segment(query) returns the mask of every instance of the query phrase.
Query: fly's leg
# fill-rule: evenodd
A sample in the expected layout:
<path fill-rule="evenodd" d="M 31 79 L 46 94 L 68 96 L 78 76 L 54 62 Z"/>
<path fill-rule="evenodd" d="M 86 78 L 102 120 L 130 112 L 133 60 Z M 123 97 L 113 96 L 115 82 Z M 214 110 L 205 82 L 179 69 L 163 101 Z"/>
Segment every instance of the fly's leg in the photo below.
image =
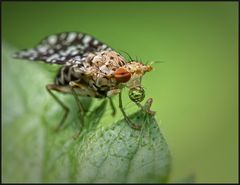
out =
<path fill-rule="evenodd" d="M 75 139 L 80 135 L 81 131 L 84 126 L 84 121 L 85 111 L 83 106 L 79 98 L 78 97 L 77 93 L 76 93 L 75 89 L 80 87 L 80 84 L 79 84 L 75 82 L 71 81 L 70 83 L 69 81 L 70 88 L 71 86 L 72 94 L 74 97 L 76 101 L 77 105 L 79 109 L 80 114 L 80 118 L 81 122 L 79 130 L 74 136 Z"/>
<path fill-rule="evenodd" d="M 55 100 L 64 110 L 65 111 L 64 115 L 62 119 L 58 125 L 55 129 L 55 131 L 57 131 L 61 128 L 67 117 L 69 112 L 69 108 L 61 101 L 60 100 L 52 91 L 53 90 L 61 91 L 59 87 L 60 86 L 58 86 L 54 84 L 50 84 L 46 85 L 46 88 L 49 93 Z"/>
<path fill-rule="evenodd" d="M 126 121 L 129 125 L 131 127 L 134 129 L 140 130 L 141 128 L 141 126 L 134 123 L 133 123 L 127 115 L 125 111 L 124 110 L 122 102 L 122 93 L 120 90 L 119 97 L 119 107 Z"/>
<path fill-rule="evenodd" d="M 81 102 L 78 97 L 77 92 L 76 94 L 75 88 L 78 88 L 77 84 L 78 86 L 78 84 L 72 81 L 69 83 L 69 84 L 71 88 L 72 92 L 73 95 L 77 103 L 77 105 L 81 114 L 84 114 L 85 112 L 84 108 Z"/>
<path fill-rule="evenodd" d="M 112 109 L 112 116 L 115 116 L 116 114 L 116 110 L 115 106 L 111 97 L 109 97 L 110 105 Z"/>
<path fill-rule="evenodd" d="M 110 101 L 110 105 L 112 109 L 112 116 L 115 116 L 116 112 L 116 109 L 113 102 L 112 97 L 113 96 L 114 96 L 120 93 L 122 91 L 119 89 L 114 89 L 107 92 L 107 97 L 108 97 Z"/>

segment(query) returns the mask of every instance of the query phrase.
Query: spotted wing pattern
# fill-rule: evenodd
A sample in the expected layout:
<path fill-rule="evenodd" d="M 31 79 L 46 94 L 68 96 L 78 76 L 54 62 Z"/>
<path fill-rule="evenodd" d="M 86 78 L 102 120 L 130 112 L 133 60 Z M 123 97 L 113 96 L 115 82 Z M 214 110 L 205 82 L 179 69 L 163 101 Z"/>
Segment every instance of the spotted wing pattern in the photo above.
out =
<path fill-rule="evenodd" d="M 93 37 L 87 34 L 74 32 L 63 32 L 65 33 L 54 34 L 56 35 L 51 35 L 42 40 L 36 47 L 31 49 L 27 49 L 17 52 L 14 56 L 15 58 L 24 59 L 35 61 L 43 61 L 47 63 L 54 64 L 64 64 L 70 59 L 77 56 L 80 60 L 86 53 L 91 52 L 107 50 L 111 50 L 111 48 L 106 45 Z"/>

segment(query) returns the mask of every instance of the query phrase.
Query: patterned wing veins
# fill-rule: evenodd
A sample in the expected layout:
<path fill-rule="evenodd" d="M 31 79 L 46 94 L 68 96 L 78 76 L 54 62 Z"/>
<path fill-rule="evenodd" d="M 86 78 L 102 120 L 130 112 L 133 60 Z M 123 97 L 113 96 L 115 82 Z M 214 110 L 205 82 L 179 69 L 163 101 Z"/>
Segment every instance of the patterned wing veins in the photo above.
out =
<path fill-rule="evenodd" d="M 64 64 L 70 59 L 76 56 L 80 59 L 84 56 L 83 55 L 89 52 L 101 51 L 106 50 L 110 50 L 112 49 L 105 44 L 99 41 L 93 37 L 87 34 L 74 32 L 64 32 L 66 33 L 54 34 L 56 35 L 51 35 L 42 40 L 36 47 L 31 49 L 27 49 L 17 52 L 14 56 L 15 58 L 32 60 L 35 61 L 43 61 L 47 63 L 56 64 Z"/>

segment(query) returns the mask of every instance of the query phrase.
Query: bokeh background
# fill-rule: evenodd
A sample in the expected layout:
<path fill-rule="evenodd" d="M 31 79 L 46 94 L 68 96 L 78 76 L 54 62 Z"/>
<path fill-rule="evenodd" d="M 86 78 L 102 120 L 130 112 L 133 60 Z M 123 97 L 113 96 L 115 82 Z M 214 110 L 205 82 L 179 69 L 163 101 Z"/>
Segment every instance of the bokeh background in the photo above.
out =
<path fill-rule="evenodd" d="M 237 2 L 146 2 L 139 3 L 131 2 L 103 2 L 99 3 L 93 2 L 33 2 L 29 3 L 6 2 L 2 4 L 2 38 L 4 42 L 18 49 L 31 47 L 37 43 L 44 37 L 54 33 L 66 31 L 80 31 L 89 33 L 119 51 L 126 51 L 134 58 L 138 57 L 143 61 L 165 61 L 154 65 L 154 70 L 145 76 L 143 82 L 146 92 L 146 96 L 154 98 L 153 110 L 157 111 L 157 117 L 171 151 L 173 160 L 171 179 L 175 181 L 191 173 L 196 174 L 196 182 L 238 182 L 238 176 L 238 83 L 237 79 L 238 71 L 238 7 Z M 11 97 L 2 97 L 6 99 Z"/>

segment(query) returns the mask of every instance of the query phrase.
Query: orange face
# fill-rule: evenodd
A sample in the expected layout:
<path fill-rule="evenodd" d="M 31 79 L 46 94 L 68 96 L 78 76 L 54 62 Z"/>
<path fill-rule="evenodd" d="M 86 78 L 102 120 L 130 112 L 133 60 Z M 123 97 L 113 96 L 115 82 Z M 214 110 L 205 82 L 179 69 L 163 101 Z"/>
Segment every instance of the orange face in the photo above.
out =
<path fill-rule="evenodd" d="M 115 71 L 114 76 L 117 81 L 121 83 L 124 83 L 130 80 L 131 76 L 131 73 L 130 73 L 124 68 L 121 67 L 119 68 Z"/>

